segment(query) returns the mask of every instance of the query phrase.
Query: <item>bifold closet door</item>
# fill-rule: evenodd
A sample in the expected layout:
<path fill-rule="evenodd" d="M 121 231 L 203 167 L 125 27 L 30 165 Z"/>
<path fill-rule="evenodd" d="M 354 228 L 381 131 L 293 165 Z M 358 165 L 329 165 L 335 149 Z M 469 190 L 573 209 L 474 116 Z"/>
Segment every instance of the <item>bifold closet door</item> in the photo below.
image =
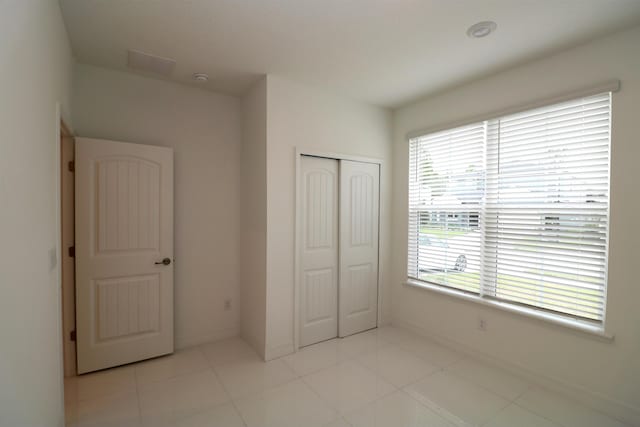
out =
<path fill-rule="evenodd" d="M 340 213 L 339 278 L 339 336 L 342 337 L 377 327 L 378 281 L 378 237 L 379 207 L 379 165 L 375 164 L 341 160 L 340 165 Z"/>
<path fill-rule="evenodd" d="M 316 157 L 302 156 L 301 163 L 302 222 L 300 287 L 301 291 L 300 304 L 300 345 L 304 346 L 336 337 L 338 332 L 338 219 L 339 165 L 337 160 Z"/>

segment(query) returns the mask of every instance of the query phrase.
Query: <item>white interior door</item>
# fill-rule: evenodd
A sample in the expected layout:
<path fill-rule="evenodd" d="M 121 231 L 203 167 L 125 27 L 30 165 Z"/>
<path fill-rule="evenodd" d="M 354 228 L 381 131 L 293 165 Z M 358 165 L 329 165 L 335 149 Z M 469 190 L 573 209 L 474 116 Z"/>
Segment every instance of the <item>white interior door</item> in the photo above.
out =
<path fill-rule="evenodd" d="M 378 242 L 379 202 L 379 164 L 348 161 L 342 160 L 340 164 L 340 247 L 339 266 L 340 270 L 339 287 L 339 336 L 342 337 L 377 327 L 378 281 Z"/>
<path fill-rule="evenodd" d="M 300 260 L 301 267 L 300 272 L 300 345 L 303 346 L 336 337 L 338 330 L 338 187 L 339 177 L 337 160 L 305 156 L 301 157 L 302 230 Z"/>
<path fill-rule="evenodd" d="M 128 363 L 173 352 L 173 150 L 166 148 L 76 137 L 76 210 L 76 315 L 78 372 L 83 373 Z"/>

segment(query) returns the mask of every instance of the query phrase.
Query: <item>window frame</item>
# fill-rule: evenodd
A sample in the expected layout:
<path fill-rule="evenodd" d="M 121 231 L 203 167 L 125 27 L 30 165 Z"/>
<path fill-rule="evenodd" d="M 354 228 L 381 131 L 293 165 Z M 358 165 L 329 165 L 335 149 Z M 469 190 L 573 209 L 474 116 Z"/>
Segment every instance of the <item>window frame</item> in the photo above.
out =
<path fill-rule="evenodd" d="M 612 136 L 611 132 L 612 122 L 613 93 L 619 91 L 619 81 L 614 81 L 577 93 L 575 92 L 549 100 L 536 102 L 523 107 L 504 110 L 498 113 L 478 119 L 460 122 L 450 126 L 441 126 L 435 130 L 414 132 L 406 136 L 410 145 L 412 139 L 426 136 L 430 134 L 483 123 L 486 130 L 490 121 L 499 121 L 501 117 L 513 114 L 600 94 L 609 94 L 609 117 L 608 149 L 607 158 L 608 166 L 605 244 L 604 253 L 604 274 L 602 304 L 602 316 L 600 320 L 590 319 L 551 309 L 515 301 L 510 301 L 496 297 L 496 286 L 489 288 L 494 292 L 487 292 L 485 279 L 486 269 L 481 264 L 480 273 L 479 292 L 470 291 L 411 277 L 409 267 L 411 256 L 407 244 L 407 260 L 405 264 L 407 271 L 406 285 L 425 289 L 489 306 L 511 312 L 547 321 L 601 337 L 606 340 L 613 340 L 613 335 L 605 331 L 608 285 L 609 246 L 611 214 L 610 198 L 611 188 L 611 156 Z M 408 190 L 409 202 L 407 215 L 408 227 L 410 227 L 412 214 L 417 215 L 417 226 L 420 230 L 420 217 L 425 211 L 413 209 L 410 205 L 411 198 Z M 486 243 L 486 228 L 482 223 L 479 228 L 481 235 L 480 254 L 482 261 Z M 485 200 L 480 205 L 481 223 L 487 222 L 487 212 Z M 485 152 L 484 157 L 485 163 L 487 158 L 488 137 L 485 132 L 484 147 Z M 488 172 L 485 165 L 485 186 Z M 411 184 L 411 176 L 407 183 Z"/>

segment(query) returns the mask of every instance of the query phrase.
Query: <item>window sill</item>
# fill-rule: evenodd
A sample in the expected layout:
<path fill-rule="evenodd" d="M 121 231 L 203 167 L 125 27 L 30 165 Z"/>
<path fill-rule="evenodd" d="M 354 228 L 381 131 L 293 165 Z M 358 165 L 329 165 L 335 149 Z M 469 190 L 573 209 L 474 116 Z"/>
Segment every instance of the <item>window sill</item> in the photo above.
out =
<path fill-rule="evenodd" d="M 582 321 L 529 308 L 503 302 L 483 298 L 453 289 L 446 288 L 436 285 L 411 279 L 407 279 L 404 284 L 408 286 L 423 289 L 441 294 L 487 306 L 504 311 L 547 322 L 567 328 L 582 333 L 592 336 L 604 341 L 611 342 L 614 340 L 614 335 L 607 332 L 602 327 Z"/>

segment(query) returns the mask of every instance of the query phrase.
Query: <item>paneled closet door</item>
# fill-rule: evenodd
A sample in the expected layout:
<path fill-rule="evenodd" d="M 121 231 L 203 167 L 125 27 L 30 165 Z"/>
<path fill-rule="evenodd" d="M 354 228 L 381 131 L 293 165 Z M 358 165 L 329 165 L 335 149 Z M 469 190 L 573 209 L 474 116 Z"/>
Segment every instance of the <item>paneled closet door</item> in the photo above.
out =
<path fill-rule="evenodd" d="M 316 157 L 302 156 L 301 161 L 302 207 L 303 211 L 302 222 L 300 289 L 301 289 L 300 308 L 300 345 L 304 346 L 336 337 L 338 330 L 338 205 L 339 165 L 337 160 Z"/>
<path fill-rule="evenodd" d="M 379 197 L 379 164 L 341 160 L 340 165 L 340 245 L 339 268 L 340 272 L 339 285 L 339 336 L 342 337 L 377 327 L 378 281 L 378 249 Z"/>

